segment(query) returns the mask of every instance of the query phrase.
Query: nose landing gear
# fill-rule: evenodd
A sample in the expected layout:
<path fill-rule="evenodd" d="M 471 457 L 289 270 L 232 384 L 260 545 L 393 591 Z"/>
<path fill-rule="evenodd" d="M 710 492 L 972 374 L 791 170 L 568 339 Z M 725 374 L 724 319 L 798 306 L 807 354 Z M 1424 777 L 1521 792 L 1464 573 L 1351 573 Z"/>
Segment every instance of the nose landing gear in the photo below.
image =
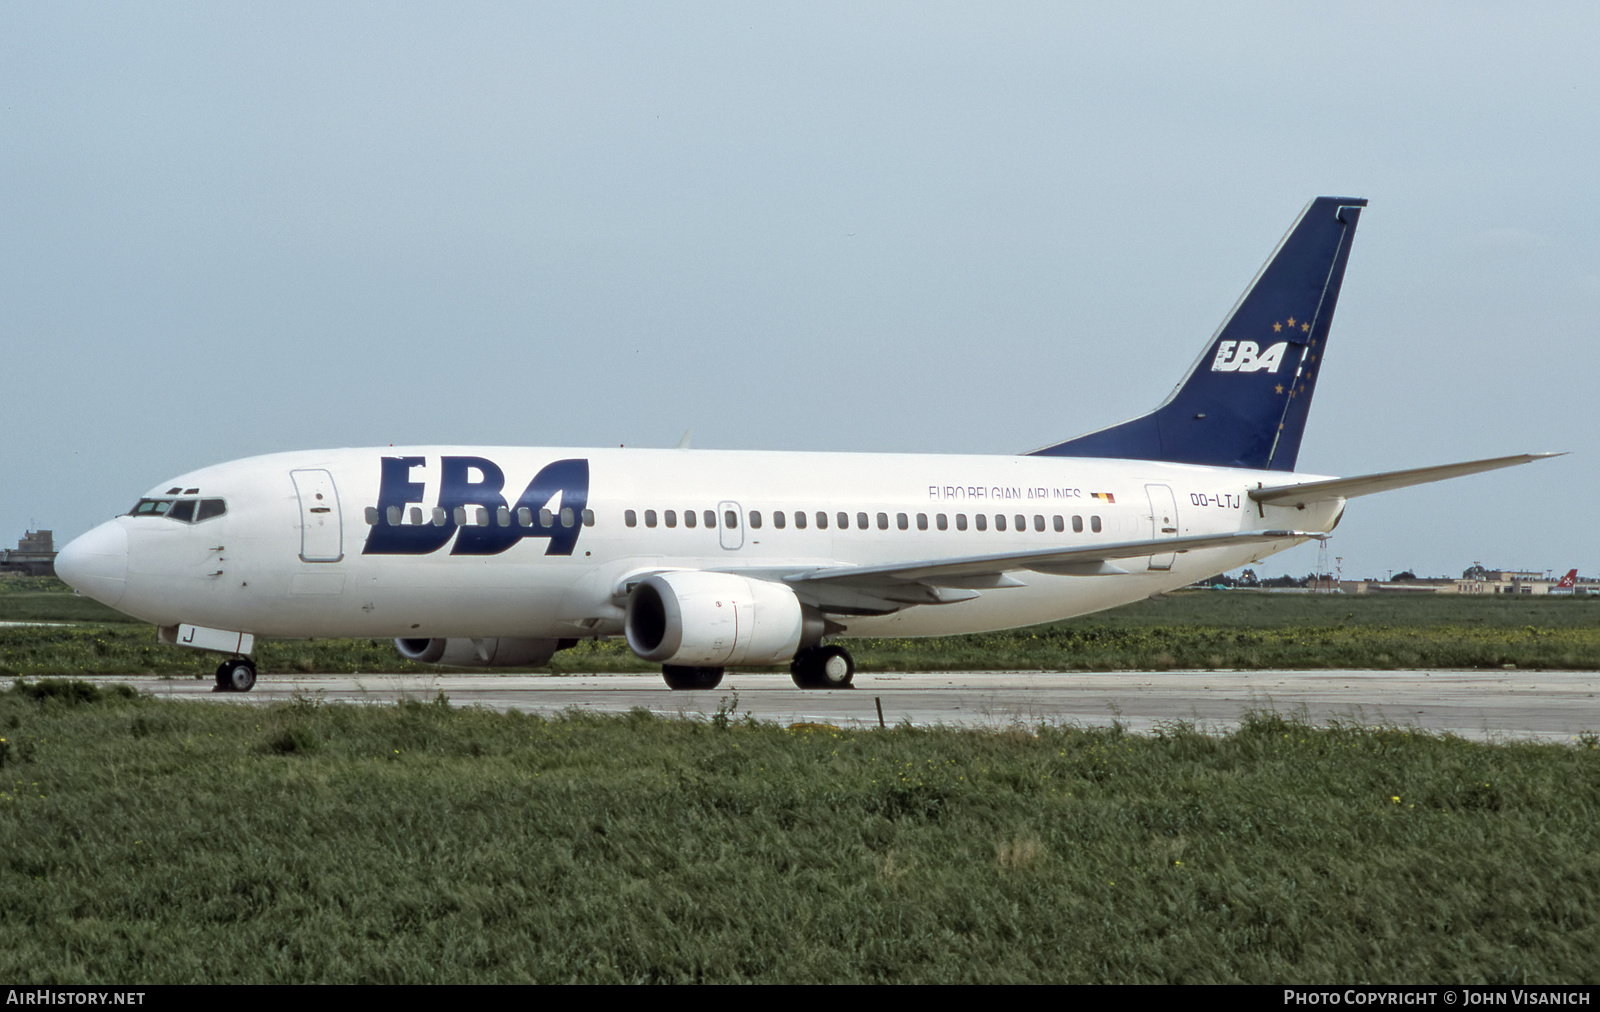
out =
<path fill-rule="evenodd" d="M 216 669 L 216 691 L 225 692 L 246 692 L 252 689 L 256 681 L 257 672 L 254 663 L 247 658 L 232 658 L 222 662 Z"/>

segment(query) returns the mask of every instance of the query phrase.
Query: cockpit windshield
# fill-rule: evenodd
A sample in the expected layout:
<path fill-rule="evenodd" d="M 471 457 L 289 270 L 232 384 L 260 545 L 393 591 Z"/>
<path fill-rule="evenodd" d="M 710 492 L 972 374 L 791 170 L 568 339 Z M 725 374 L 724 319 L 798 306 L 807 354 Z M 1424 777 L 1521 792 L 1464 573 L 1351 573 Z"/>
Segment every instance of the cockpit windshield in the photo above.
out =
<path fill-rule="evenodd" d="M 139 500 L 135 507 L 126 515 L 133 516 L 165 516 L 175 500 L 169 499 L 156 499 L 146 498 Z"/>
<path fill-rule="evenodd" d="M 134 517 L 164 517 L 186 523 L 198 523 L 226 514 L 226 501 L 219 498 L 159 498 L 141 498 L 127 515 Z"/>

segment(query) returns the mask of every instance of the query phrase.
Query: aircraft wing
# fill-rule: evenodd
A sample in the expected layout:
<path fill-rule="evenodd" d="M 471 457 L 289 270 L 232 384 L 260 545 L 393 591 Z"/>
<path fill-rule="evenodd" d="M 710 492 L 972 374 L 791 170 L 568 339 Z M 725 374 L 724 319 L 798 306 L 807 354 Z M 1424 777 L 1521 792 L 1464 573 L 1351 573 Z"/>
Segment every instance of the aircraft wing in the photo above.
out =
<path fill-rule="evenodd" d="M 1248 497 L 1259 503 L 1303 508 L 1309 504 L 1336 499 L 1345 499 L 1523 464 L 1565 454 L 1559 453 L 1533 453 L 1360 476 L 1249 490 Z"/>
<path fill-rule="evenodd" d="M 1317 533 L 1289 530 L 1274 530 L 1142 540 L 1069 548 L 1049 548 L 1018 552 L 928 560 L 873 566 L 837 566 L 774 575 L 789 585 L 802 600 L 828 611 L 861 614 L 882 614 L 921 604 L 947 604 L 976 598 L 979 590 L 1021 586 L 1025 585 L 1007 573 L 1017 571 L 1080 576 L 1125 575 L 1129 572 L 1113 564 L 1117 560 L 1202 549 L 1325 537 Z"/>

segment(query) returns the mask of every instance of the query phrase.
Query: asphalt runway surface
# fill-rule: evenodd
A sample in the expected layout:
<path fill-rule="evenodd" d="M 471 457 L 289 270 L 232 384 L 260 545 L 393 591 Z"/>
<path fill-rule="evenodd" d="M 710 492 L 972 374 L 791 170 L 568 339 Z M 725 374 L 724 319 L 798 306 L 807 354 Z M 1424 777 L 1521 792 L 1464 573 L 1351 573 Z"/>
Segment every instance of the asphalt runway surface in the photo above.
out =
<path fill-rule="evenodd" d="M 1418 728 L 1485 741 L 1536 740 L 1569 742 L 1600 730 L 1600 671 L 1257 671 L 1040 673 L 1030 672 L 858 673 L 852 690 L 799 690 L 786 675 L 733 673 L 716 690 L 671 692 L 657 675 L 434 674 L 262 675 L 253 691 L 243 694 L 214 692 L 210 681 L 142 676 L 94 678 L 99 683 L 124 682 L 157 696 L 246 705 L 288 701 L 298 696 L 344 702 L 392 705 L 404 698 L 432 701 L 442 690 L 452 705 L 552 714 L 571 708 L 619 714 L 641 706 L 661 715 L 706 718 L 723 708 L 734 715 L 787 724 L 810 721 L 845 727 L 873 727 L 898 723 L 975 727 L 1056 725 L 1107 726 L 1118 720 L 1130 731 L 1146 732 L 1181 720 L 1215 732 L 1232 727 L 1249 711 L 1272 711 L 1321 723 L 1336 721 Z"/>

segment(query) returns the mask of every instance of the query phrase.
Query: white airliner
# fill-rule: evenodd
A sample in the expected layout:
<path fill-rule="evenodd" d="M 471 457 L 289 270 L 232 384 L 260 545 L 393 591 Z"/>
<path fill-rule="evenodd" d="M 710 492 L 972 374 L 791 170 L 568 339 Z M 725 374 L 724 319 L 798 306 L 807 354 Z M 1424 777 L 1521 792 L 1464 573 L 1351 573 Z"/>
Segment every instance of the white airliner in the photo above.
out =
<path fill-rule="evenodd" d="M 790 664 L 795 683 L 808 688 L 848 688 L 855 667 L 839 638 L 967 633 L 1046 622 L 1128 603 L 1253 562 L 1333 530 L 1350 497 L 1524 463 L 1548 454 L 1530 454 L 1342 479 L 1293 472 L 1362 199 L 1317 198 L 1309 204 L 1171 396 L 1151 414 L 1023 455 L 982 456 L 427 446 L 277 453 L 211 466 L 160 483 L 126 513 L 70 542 L 57 557 L 57 573 L 82 593 L 159 627 L 161 641 L 226 654 L 216 673 L 219 689 L 248 691 L 257 676 L 250 655 L 257 637 L 394 637 L 403 657 L 454 666 L 537 666 L 584 638 L 622 636 L 639 657 L 660 664 L 671 688 L 714 688 L 726 667 Z"/>

